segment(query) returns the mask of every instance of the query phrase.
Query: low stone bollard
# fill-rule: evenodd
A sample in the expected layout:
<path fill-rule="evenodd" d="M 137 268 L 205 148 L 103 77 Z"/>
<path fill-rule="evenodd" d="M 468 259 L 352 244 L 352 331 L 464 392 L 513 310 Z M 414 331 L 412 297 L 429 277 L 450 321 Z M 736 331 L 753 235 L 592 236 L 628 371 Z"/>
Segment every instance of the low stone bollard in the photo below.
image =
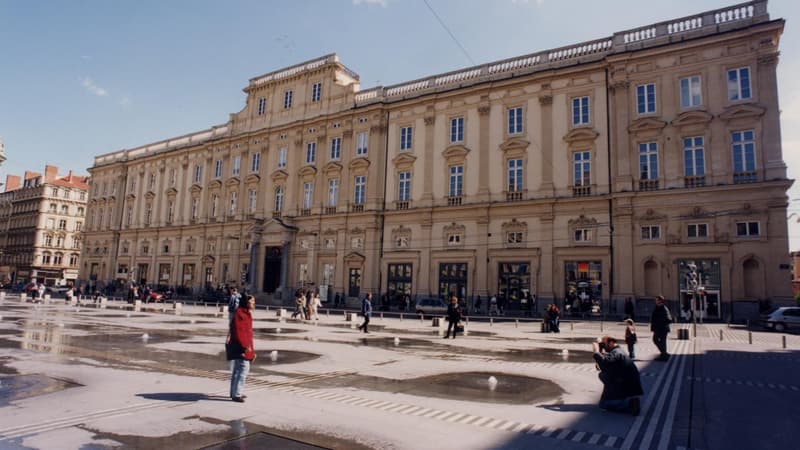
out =
<path fill-rule="evenodd" d="M 285 319 L 287 316 L 287 310 L 284 308 L 278 308 L 276 311 L 276 317 L 280 319 Z"/>
<path fill-rule="evenodd" d="M 175 312 L 175 314 L 181 314 L 182 310 L 182 303 L 178 302 L 177 302 L 173 304 L 173 308 Z"/>
<path fill-rule="evenodd" d="M 135 300 L 134 303 L 134 308 L 133 306 L 134 311 L 138 312 L 141 311 L 141 300 Z"/>
<path fill-rule="evenodd" d="M 440 328 L 444 326 L 444 322 L 445 322 L 443 317 L 433 317 L 432 320 L 432 326 L 434 327 L 438 327 Z"/>
<path fill-rule="evenodd" d="M 25 293 L 21 293 L 20 295 L 20 299 L 23 303 L 24 302 L 27 300 L 27 294 Z"/>
<path fill-rule="evenodd" d="M 550 324 L 546 321 L 542 321 L 541 324 L 541 330 L 539 330 L 543 333 L 549 333 L 550 331 Z"/>
<path fill-rule="evenodd" d="M 222 313 L 226 312 L 227 308 L 227 306 L 225 305 L 220 305 L 219 308 L 219 312 Z"/>
<path fill-rule="evenodd" d="M 355 323 L 357 320 L 357 314 L 355 313 L 349 312 L 345 314 L 345 321 Z"/>
<path fill-rule="evenodd" d="M 45 294 L 43 298 L 44 302 L 46 303 L 50 303 L 51 298 L 52 298 L 50 294 Z"/>
<path fill-rule="evenodd" d="M 106 309 L 108 300 L 107 297 L 100 297 L 99 300 L 99 308 L 102 309 Z"/>
<path fill-rule="evenodd" d="M 689 330 L 684 328 L 680 329 L 678 329 L 678 340 L 689 340 Z"/>

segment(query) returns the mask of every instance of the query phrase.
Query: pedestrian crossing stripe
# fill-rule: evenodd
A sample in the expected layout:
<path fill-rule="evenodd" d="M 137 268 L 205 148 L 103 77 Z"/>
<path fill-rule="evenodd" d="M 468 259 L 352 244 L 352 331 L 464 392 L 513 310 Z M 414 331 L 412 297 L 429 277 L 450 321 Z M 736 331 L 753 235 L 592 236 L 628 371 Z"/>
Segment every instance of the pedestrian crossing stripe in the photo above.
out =
<path fill-rule="evenodd" d="M 690 376 L 686 376 L 686 380 L 690 381 L 717 384 L 725 384 L 729 385 L 733 384 L 743 386 L 758 388 L 762 388 L 778 390 L 800 391 L 800 387 L 791 385 L 768 383 L 756 382 L 748 380 L 724 379 L 717 378 Z"/>

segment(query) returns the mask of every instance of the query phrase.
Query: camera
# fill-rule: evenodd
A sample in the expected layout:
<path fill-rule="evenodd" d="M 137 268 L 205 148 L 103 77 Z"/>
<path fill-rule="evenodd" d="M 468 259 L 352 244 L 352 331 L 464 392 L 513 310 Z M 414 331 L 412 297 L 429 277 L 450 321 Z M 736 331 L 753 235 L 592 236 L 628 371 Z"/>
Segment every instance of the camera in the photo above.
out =
<path fill-rule="evenodd" d="M 602 338 L 598 338 L 595 344 L 597 345 L 597 348 L 599 352 L 607 352 L 608 350 L 605 343 Z"/>

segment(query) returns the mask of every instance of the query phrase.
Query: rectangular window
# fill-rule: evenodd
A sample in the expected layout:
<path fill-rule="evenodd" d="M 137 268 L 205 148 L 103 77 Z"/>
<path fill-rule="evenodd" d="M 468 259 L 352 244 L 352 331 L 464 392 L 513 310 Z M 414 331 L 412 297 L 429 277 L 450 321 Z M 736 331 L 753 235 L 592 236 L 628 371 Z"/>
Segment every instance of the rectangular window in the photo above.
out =
<path fill-rule="evenodd" d="M 200 183 L 202 178 L 202 165 L 197 165 L 195 166 L 194 175 L 194 183 Z"/>
<path fill-rule="evenodd" d="M 284 94 L 284 109 L 288 109 L 291 108 L 292 104 L 293 96 L 293 91 L 291 90 L 287 90 Z"/>
<path fill-rule="evenodd" d="M 589 97 L 585 96 L 583 97 L 577 97 L 572 99 L 572 121 L 573 125 L 584 125 L 589 124 L 590 120 Z"/>
<path fill-rule="evenodd" d="M 354 204 L 361 205 L 365 204 L 366 182 L 366 176 L 355 176 L 354 193 Z"/>
<path fill-rule="evenodd" d="M 133 209 L 132 207 L 128 207 L 127 213 L 126 216 L 127 216 L 126 221 L 127 226 L 129 227 L 132 225 L 133 213 Z"/>
<path fill-rule="evenodd" d="M 334 207 L 338 206 L 337 205 L 339 186 L 339 179 L 329 179 L 328 200 L 328 206 Z"/>
<path fill-rule="evenodd" d="M 216 160 L 215 163 L 214 177 L 218 179 L 222 177 L 222 160 Z"/>
<path fill-rule="evenodd" d="M 169 182 L 170 186 L 174 186 L 176 182 L 176 170 L 173 168 L 171 168 L 169 174 Z M 116 187 L 115 183 L 112 183 L 112 195 L 114 192 Z"/>
<path fill-rule="evenodd" d="M 650 225 L 646 226 L 641 226 L 641 240 L 659 240 L 661 236 L 660 227 L 659 225 Z"/>
<path fill-rule="evenodd" d="M 152 205 L 148 204 L 147 203 L 145 210 L 145 225 L 149 225 L 151 223 L 152 213 Z"/>
<path fill-rule="evenodd" d="M 451 197 L 460 197 L 463 192 L 463 183 L 464 165 L 456 165 L 454 166 L 450 166 L 449 171 L 449 190 L 448 195 Z"/>
<path fill-rule="evenodd" d="M 734 101 L 752 98 L 751 97 L 750 76 L 748 66 L 727 71 L 727 87 L 729 100 Z"/>
<path fill-rule="evenodd" d="M 258 99 L 258 115 L 264 115 L 266 112 L 266 97 L 262 97 Z"/>
<path fill-rule="evenodd" d="M 684 159 L 684 173 L 686 177 L 695 176 L 700 176 L 704 175 L 704 137 L 688 137 L 683 139 Z"/>
<path fill-rule="evenodd" d="M 152 191 L 155 189 L 156 179 L 156 175 L 155 173 L 151 173 L 149 177 L 148 188 L 148 189 Z M 104 190 L 105 188 L 105 183 L 104 185 Z"/>
<path fill-rule="evenodd" d="M 411 176 L 411 171 L 404 171 L 399 173 L 398 178 L 399 181 L 398 186 L 398 201 L 404 202 L 410 200 Z"/>
<path fill-rule="evenodd" d="M 591 230 L 586 228 L 580 229 L 574 229 L 574 242 L 591 242 Z"/>
<path fill-rule="evenodd" d="M 360 296 L 361 274 L 361 268 L 349 268 L 349 282 L 348 297 L 352 297 L 356 298 Z"/>
<path fill-rule="evenodd" d="M 689 224 L 687 228 L 687 238 L 704 238 L 708 237 L 708 224 Z"/>
<path fill-rule="evenodd" d="M 640 180 L 656 180 L 659 178 L 658 173 L 658 144 L 655 142 L 639 143 Z"/>
<path fill-rule="evenodd" d="M 168 223 L 172 223 L 174 218 L 174 210 L 175 202 L 171 200 L 169 202 L 168 200 L 167 211 L 167 221 Z"/>
<path fill-rule="evenodd" d="M 321 92 L 322 84 L 321 82 L 317 82 L 312 85 L 312 92 L 311 101 L 314 102 L 319 102 L 321 98 Z"/>
<path fill-rule="evenodd" d="M 199 212 L 199 199 L 197 198 L 192 198 L 191 207 L 191 218 L 192 220 L 196 220 L 198 216 Z"/>
<path fill-rule="evenodd" d="M 656 110 L 656 103 L 655 84 L 637 85 L 637 110 L 638 114 L 645 114 L 654 113 Z"/>
<path fill-rule="evenodd" d="M 330 160 L 339 160 L 341 156 L 341 137 L 336 137 L 331 140 L 330 151 Z"/>
<path fill-rule="evenodd" d="M 248 197 L 248 210 L 251 214 L 255 212 L 257 203 L 257 191 L 255 190 L 249 190 Z"/>
<path fill-rule="evenodd" d="M 219 199 L 218 195 L 214 194 L 213 196 L 212 194 L 211 211 L 211 217 L 216 217 L 219 203 Z"/>
<path fill-rule="evenodd" d="M 316 153 L 316 143 L 314 142 L 307 143 L 306 159 L 306 163 L 309 164 L 313 164 L 315 163 Z"/>
<path fill-rule="evenodd" d="M 518 134 L 522 133 L 523 129 L 523 109 L 519 107 L 508 109 L 508 134 Z"/>
<path fill-rule="evenodd" d="M 136 179 L 134 176 L 132 179 L 131 177 L 130 190 L 131 192 L 135 192 L 136 190 L 137 182 L 136 184 Z"/>
<path fill-rule="evenodd" d="M 744 131 L 732 132 L 732 145 L 734 173 L 751 172 L 756 170 L 755 157 L 755 134 L 753 130 L 748 130 Z"/>
<path fill-rule="evenodd" d="M 233 162 L 232 175 L 237 177 L 240 173 L 241 159 L 241 157 L 242 156 L 238 155 L 234 157 Z"/>
<path fill-rule="evenodd" d="M 253 153 L 251 157 L 251 172 L 254 173 L 258 173 L 260 169 L 260 158 L 261 154 L 259 153 Z"/>
<path fill-rule="evenodd" d="M 760 236 L 760 223 L 757 221 L 748 221 L 744 222 L 736 222 L 737 236 L 742 237 L 747 237 Z"/>
<path fill-rule="evenodd" d="M 464 136 L 464 117 L 458 117 L 451 119 L 450 138 L 450 142 L 453 143 L 463 142 Z"/>
<path fill-rule="evenodd" d="M 287 157 L 288 149 L 287 147 L 283 147 L 279 149 L 277 168 L 285 168 L 287 163 Z"/>
<path fill-rule="evenodd" d="M 234 191 L 230 193 L 229 211 L 229 215 L 233 215 L 237 212 L 237 208 L 238 192 Z"/>
<path fill-rule="evenodd" d="M 590 176 L 591 170 L 591 163 L 590 159 L 591 153 L 588 151 L 582 151 L 573 153 L 573 182 L 575 187 L 587 187 L 591 185 L 591 180 Z"/>
<path fill-rule="evenodd" d="M 523 232 L 518 231 L 515 231 L 513 232 L 507 232 L 506 234 L 506 238 L 507 244 L 522 244 L 524 239 Z"/>
<path fill-rule="evenodd" d="M 362 132 L 357 135 L 357 141 L 356 156 L 363 156 L 367 154 L 368 150 L 368 140 L 369 134 L 366 132 Z"/>
<path fill-rule="evenodd" d="M 686 108 L 700 106 L 702 103 L 701 77 L 698 75 L 680 79 L 681 108 Z"/>
<path fill-rule="evenodd" d="M 275 195 L 275 203 L 274 208 L 275 212 L 281 212 L 282 210 L 284 195 L 284 190 L 282 186 L 280 186 L 276 188 Z"/>
<path fill-rule="evenodd" d="M 400 150 L 408 150 L 412 148 L 413 138 L 413 128 L 409 126 L 410 127 L 400 127 Z"/>
<path fill-rule="evenodd" d="M 523 159 L 509 159 L 507 165 L 508 163 L 507 179 L 508 183 L 507 187 L 509 192 L 521 192 L 523 189 Z"/>
<path fill-rule="evenodd" d="M 310 209 L 313 204 L 313 183 L 309 182 L 305 182 L 304 185 L 303 208 L 306 209 Z"/>

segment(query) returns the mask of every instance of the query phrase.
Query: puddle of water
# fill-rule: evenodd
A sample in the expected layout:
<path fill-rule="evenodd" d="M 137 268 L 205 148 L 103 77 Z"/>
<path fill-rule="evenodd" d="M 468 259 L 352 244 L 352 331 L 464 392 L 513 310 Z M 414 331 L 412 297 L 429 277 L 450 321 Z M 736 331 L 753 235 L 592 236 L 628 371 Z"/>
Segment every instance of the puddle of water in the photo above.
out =
<path fill-rule="evenodd" d="M 273 361 L 272 354 L 273 350 L 256 351 L 257 357 L 254 365 L 265 365 L 288 364 L 300 363 L 312 360 L 320 357 L 321 355 L 312 353 L 284 350 L 276 350 L 276 357 Z"/>
<path fill-rule="evenodd" d="M 320 388 L 350 388 L 448 399 L 503 404 L 531 404 L 554 400 L 561 396 L 564 392 L 555 382 L 543 379 L 500 373 L 478 372 L 467 372 L 463 373 L 448 373 L 431 376 L 403 380 L 357 375 L 349 375 L 331 379 L 317 380 L 307 383 L 306 386 Z M 493 376 L 498 380 L 494 391 L 489 388 L 489 376 Z"/>
<path fill-rule="evenodd" d="M 64 380 L 56 379 L 39 374 L 29 374 L 25 375 L 18 375 L 0 376 L 0 406 L 6 406 L 14 401 L 37 396 L 62 390 L 67 388 L 80 386 L 79 384 Z"/>
<path fill-rule="evenodd" d="M 592 352 L 581 350 L 568 350 L 567 354 L 561 350 L 549 348 L 532 348 L 528 349 L 512 349 L 504 352 L 494 353 L 491 356 L 508 361 L 521 362 L 571 362 L 576 363 L 592 361 Z"/>
<path fill-rule="evenodd" d="M 281 327 L 279 328 L 256 328 L 253 330 L 255 333 L 272 334 L 290 334 L 303 333 L 308 331 L 306 330 L 297 329 L 291 328 L 285 328 Z"/>

